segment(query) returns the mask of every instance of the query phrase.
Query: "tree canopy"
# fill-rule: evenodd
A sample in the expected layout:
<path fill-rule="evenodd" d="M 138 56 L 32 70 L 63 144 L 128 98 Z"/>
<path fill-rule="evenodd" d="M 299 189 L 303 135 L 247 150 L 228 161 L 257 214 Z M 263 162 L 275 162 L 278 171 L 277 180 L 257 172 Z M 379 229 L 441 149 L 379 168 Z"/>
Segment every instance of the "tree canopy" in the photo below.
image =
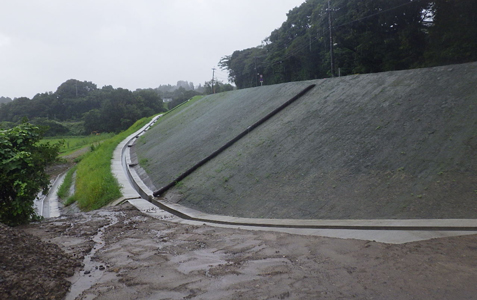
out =
<path fill-rule="evenodd" d="M 138 120 L 170 109 L 199 94 L 213 92 L 209 82 L 197 87 L 191 82 L 179 80 L 176 85 L 161 85 L 157 88 L 139 89 L 133 92 L 123 88 L 115 88 L 109 85 L 98 88 L 93 82 L 70 79 L 60 85 L 55 92 L 38 93 L 31 99 L 23 97 L 12 100 L 4 97 L 0 97 L 0 128 L 10 128 L 20 123 L 25 116 L 34 124 L 50 128 L 44 136 L 67 135 L 79 135 L 102 132 L 118 132 L 126 129 Z M 215 81 L 214 84 L 216 92 L 234 89 L 231 85 Z M 162 99 L 168 99 L 167 104 Z"/>
<path fill-rule="evenodd" d="M 0 99 L 0 103 L 8 103 L 12 101 L 12 99 L 10 98 L 1 96 Z"/>
<path fill-rule="evenodd" d="M 344 75 L 407 69 L 447 64 L 468 62 L 477 60 L 477 23 L 475 19 L 477 8 L 477 0 L 461 1 L 451 0 L 308 0 L 300 6 L 289 11 L 286 21 L 266 38 L 260 46 L 243 50 L 238 50 L 220 59 L 219 66 L 229 72 L 229 80 L 239 88 L 251 87 L 260 85 L 259 78 L 263 76 L 263 84 L 271 84 L 328 77 L 334 74 Z"/>
<path fill-rule="evenodd" d="M 79 121 L 84 122 L 83 134 L 88 134 L 92 132 L 118 132 L 126 129 L 139 119 L 161 112 L 166 109 L 162 100 L 158 93 L 154 89 L 139 90 L 132 92 L 126 89 L 105 86 L 100 89 L 92 82 L 70 79 L 60 85 L 55 92 L 39 93 L 31 99 L 25 97 L 16 99 L 10 102 L 0 104 L 0 121 L 18 124 L 25 116 L 33 123 L 50 127 L 47 135 L 68 134 L 68 130 L 58 122 L 73 121 Z"/>

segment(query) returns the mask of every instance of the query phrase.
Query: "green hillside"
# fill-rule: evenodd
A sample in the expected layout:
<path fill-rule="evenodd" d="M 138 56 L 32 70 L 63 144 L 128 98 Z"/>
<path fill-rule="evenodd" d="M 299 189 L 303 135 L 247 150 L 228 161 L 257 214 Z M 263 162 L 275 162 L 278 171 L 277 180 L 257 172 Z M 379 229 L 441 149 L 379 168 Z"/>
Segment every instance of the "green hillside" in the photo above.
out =
<path fill-rule="evenodd" d="M 344 77 L 282 84 L 241 90 L 209 96 L 188 105 L 160 122 L 137 142 L 137 155 L 157 188 L 164 186 L 180 174 L 234 137 L 256 121 L 289 99 L 310 84 L 317 84 L 314 89 L 188 177 L 166 195 L 166 199 L 206 212 L 244 217 L 345 219 L 364 218 L 476 218 L 477 211 L 477 63 Z"/>

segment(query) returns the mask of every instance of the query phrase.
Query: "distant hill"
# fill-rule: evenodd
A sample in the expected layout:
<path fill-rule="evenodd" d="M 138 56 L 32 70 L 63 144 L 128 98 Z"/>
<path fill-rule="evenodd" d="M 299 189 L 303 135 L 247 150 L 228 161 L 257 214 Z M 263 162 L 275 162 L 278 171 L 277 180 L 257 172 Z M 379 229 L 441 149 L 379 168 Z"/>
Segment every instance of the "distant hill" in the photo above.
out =
<path fill-rule="evenodd" d="M 185 179 L 166 195 L 166 199 L 206 212 L 244 217 L 345 219 L 378 218 L 477 218 L 477 85 L 477 62 L 460 65 L 372 74 L 281 84 L 247 89 L 207 96 L 166 117 L 138 141 L 136 152 L 154 185 L 159 188 L 214 151 L 259 119 L 312 83 L 317 84 L 314 89 Z"/>

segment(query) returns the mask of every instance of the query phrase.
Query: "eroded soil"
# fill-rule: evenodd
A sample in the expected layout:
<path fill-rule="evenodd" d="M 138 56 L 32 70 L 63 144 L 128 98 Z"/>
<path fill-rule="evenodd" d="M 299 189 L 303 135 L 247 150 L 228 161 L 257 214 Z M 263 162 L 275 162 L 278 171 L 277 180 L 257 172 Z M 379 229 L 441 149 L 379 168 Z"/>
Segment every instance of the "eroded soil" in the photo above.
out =
<path fill-rule="evenodd" d="M 294 235 L 281 233 L 178 224 L 167 220 L 154 219 L 127 205 L 68 216 L 14 229 L 1 228 L 0 299 L 61 299 L 69 287 L 63 278 L 72 275 L 71 271 L 93 252 L 89 263 L 75 269 L 80 272 L 72 278 L 74 292 L 65 299 L 448 299 L 474 299 L 477 292 L 477 235 L 438 239 L 397 245 L 365 241 Z M 88 289 L 82 291 L 75 282 Z M 18 242 L 20 237 L 26 242 Z"/>

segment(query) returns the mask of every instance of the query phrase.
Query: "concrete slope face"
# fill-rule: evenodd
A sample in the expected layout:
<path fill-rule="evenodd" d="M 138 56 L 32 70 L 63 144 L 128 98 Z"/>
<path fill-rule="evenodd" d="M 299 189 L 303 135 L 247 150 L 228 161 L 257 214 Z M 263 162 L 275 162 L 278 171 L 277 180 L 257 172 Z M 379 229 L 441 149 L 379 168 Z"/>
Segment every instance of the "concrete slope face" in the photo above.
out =
<path fill-rule="evenodd" d="M 154 128 L 138 142 L 137 153 L 140 160 L 147 161 L 146 170 L 156 187 L 160 187 L 203 155 L 212 152 L 263 115 L 290 98 L 311 83 L 317 84 L 314 89 L 182 181 L 165 196 L 183 205 L 210 213 L 244 217 L 320 219 L 421 218 L 476 218 L 477 212 L 477 63 L 435 68 L 352 76 L 255 88 L 207 97 L 170 116 Z"/>
<path fill-rule="evenodd" d="M 137 145 L 138 159 L 146 170 L 157 188 L 167 185 L 181 174 L 206 157 L 254 123 L 298 93 L 307 86 L 305 82 L 279 86 L 258 88 L 213 95 L 203 98 L 193 103 L 188 103 L 179 109 L 159 119 L 158 124 L 141 137 Z"/>

